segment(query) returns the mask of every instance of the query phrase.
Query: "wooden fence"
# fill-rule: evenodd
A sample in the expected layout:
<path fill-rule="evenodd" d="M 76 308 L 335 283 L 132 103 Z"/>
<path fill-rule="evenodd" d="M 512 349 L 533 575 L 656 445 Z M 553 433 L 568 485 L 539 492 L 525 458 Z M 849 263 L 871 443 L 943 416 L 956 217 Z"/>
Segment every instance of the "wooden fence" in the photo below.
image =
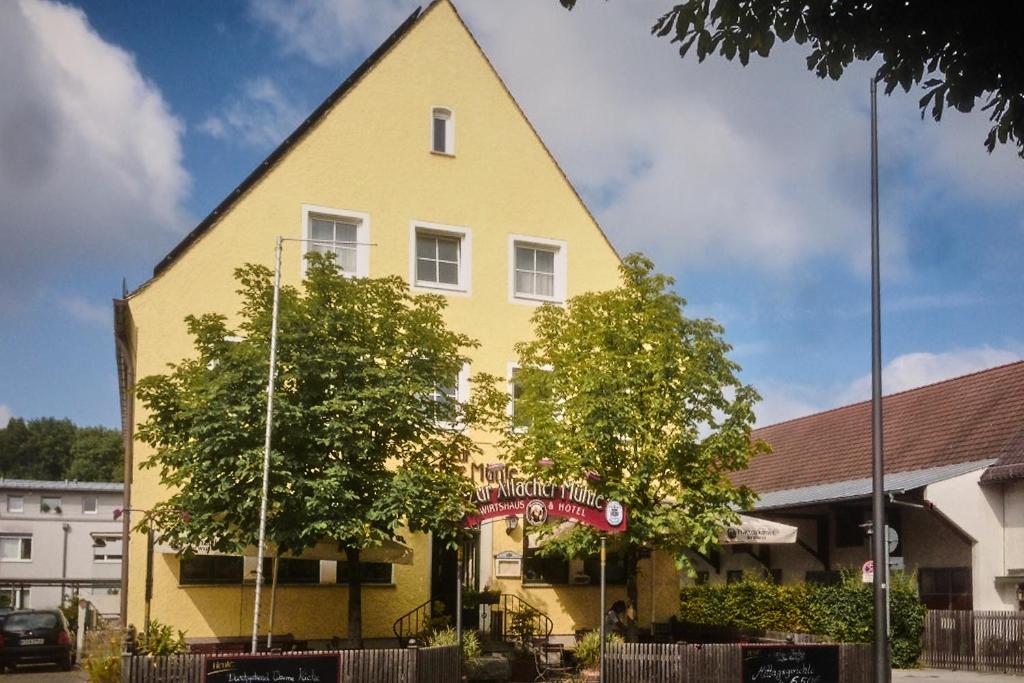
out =
<path fill-rule="evenodd" d="M 457 645 L 443 647 L 398 649 L 319 651 L 256 655 L 269 658 L 294 656 L 329 655 L 339 657 L 340 683 L 457 683 L 460 679 L 460 658 Z M 122 683 L 202 683 L 207 660 L 217 656 L 206 653 L 179 654 L 178 655 L 158 656 L 123 655 L 122 664 Z"/>
<path fill-rule="evenodd" d="M 742 682 L 743 644 L 630 644 L 610 644 L 607 653 L 606 683 L 738 683 Z M 872 679 L 872 657 L 871 646 L 866 644 L 839 644 L 839 683 L 870 683 Z"/>
<path fill-rule="evenodd" d="M 936 668 L 1000 672 L 1024 672 L 1024 613 L 1003 611 L 972 611 L 930 610 L 926 615 L 922 661 L 924 665 Z"/>

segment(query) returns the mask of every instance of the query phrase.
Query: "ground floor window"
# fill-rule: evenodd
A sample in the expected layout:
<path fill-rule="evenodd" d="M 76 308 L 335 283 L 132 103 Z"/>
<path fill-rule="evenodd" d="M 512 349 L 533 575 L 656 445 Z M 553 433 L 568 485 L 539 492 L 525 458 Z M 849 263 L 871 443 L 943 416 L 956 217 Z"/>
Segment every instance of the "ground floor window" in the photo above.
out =
<path fill-rule="evenodd" d="M 0 590 L 0 607 L 8 607 L 16 609 L 25 609 L 30 608 L 30 589 L 25 587 L 2 587 Z"/>
<path fill-rule="evenodd" d="M 210 584 L 240 584 L 243 578 L 244 562 L 242 556 L 228 556 L 200 555 L 181 559 L 179 583 L 183 585 Z"/>
<path fill-rule="evenodd" d="M 973 610 L 971 569 L 967 566 L 957 568 L 919 568 L 918 573 L 919 593 L 922 602 L 930 609 L 957 610 Z"/>
<path fill-rule="evenodd" d="M 360 562 L 361 583 L 366 584 L 393 584 L 393 565 L 390 563 L 368 562 Z M 337 568 L 336 582 L 340 584 L 348 584 L 350 581 L 350 568 L 348 562 L 338 561 Z"/>
<path fill-rule="evenodd" d="M 282 585 L 289 584 L 318 584 L 320 580 L 320 560 L 309 560 L 293 558 L 282 558 L 278 561 L 277 578 L 277 583 Z M 270 583 L 273 579 L 273 558 L 265 558 L 263 573 L 264 583 Z"/>

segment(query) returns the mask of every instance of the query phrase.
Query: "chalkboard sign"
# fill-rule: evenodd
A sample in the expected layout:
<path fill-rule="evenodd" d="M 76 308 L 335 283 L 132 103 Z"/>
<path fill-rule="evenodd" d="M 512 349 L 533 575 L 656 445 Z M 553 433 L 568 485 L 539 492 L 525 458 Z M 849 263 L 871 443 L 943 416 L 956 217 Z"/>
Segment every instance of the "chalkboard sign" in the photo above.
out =
<path fill-rule="evenodd" d="M 339 683 L 339 657 L 334 655 L 255 656 L 249 655 L 213 656 L 206 659 L 204 674 L 204 682 L 209 683 Z"/>
<path fill-rule="evenodd" d="M 742 674 L 744 683 L 839 683 L 839 662 L 838 645 L 768 646 L 757 646 L 743 645 L 742 650 L 743 661 Z"/>

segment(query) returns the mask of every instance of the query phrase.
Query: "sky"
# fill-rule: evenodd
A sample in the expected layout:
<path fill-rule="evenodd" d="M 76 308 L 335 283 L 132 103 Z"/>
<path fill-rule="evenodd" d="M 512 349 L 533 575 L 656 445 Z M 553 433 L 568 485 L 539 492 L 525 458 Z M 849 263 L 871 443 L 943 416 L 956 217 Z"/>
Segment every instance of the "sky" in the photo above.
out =
<path fill-rule="evenodd" d="M 745 381 L 759 389 L 758 424 L 766 424 L 869 398 L 870 324 L 868 85 L 872 65 L 858 64 L 839 82 L 822 81 L 804 68 L 804 51 L 785 45 L 745 68 L 720 58 L 681 60 L 671 43 L 651 37 L 649 27 L 672 3 L 668 0 L 583 2 L 570 14 L 555 0 L 457 0 L 456 5 L 493 63 L 620 253 L 643 251 L 676 280 L 689 315 L 721 321 Z M 80 424 L 120 425 L 110 301 L 147 280 L 159 259 L 223 198 L 418 5 L 414 0 L 226 0 L 222 2 L 133 2 L 17 0 L 0 3 L 0 300 L 0 426 L 11 417 L 65 416 Z M 920 117 L 917 91 L 880 98 L 880 134 L 884 387 L 886 394 L 1024 358 L 1024 162 L 1009 148 L 985 152 L 986 114 L 948 112 L 941 124 Z"/>

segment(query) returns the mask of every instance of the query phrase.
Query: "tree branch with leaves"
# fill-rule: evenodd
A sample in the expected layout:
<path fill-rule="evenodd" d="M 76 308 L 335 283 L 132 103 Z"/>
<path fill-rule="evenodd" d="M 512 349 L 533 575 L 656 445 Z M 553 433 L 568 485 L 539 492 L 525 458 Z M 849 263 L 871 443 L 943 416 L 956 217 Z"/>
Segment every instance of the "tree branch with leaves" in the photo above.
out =
<path fill-rule="evenodd" d="M 757 392 L 737 379 L 738 366 L 726 356 L 731 347 L 723 340 L 723 329 L 714 321 L 683 316 L 685 301 L 671 290 L 673 279 L 653 273 L 653 262 L 637 254 L 627 256 L 620 268 L 622 284 L 615 289 L 575 296 L 563 307 L 547 305 L 538 309 L 533 318 L 535 340 L 517 345 L 520 366 L 514 425 L 505 432 L 503 447 L 509 460 L 526 476 L 557 482 L 584 479 L 607 500 L 618 500 L 630 509 L 629 527 L 620 540 L 626 563 L 628 595 L 637 604 L 636 574 L 639 555 L 651 549 L 668 552 L 684 563 L 686 550 L 708 551 L 725 523 L 736 521 L 736 511 L 749 508 L 754 498 L 750 490 L 732 485 L 728 473 L 745 468 L 751 455 L 768 451 L 766 444 L 750 440 Z M 571 533 L 555 535 L 541 552 L 578 556 L 594 553 L 599 538 L 594 531 L 579 525 Z"/>
<path fill-rule="evenodd" d="M 451 386 L 477 342 L 446 327 L 443 297 L 412 294 L 401 278 L 347 278 L 330 258 L 310 253 L 304 288 L 283 287 L 280 294 L 278 349 L 267 537 L 279 553 L 296 555 L 322 541 L 336 542 L 350 564 L 348 634 L 351 645 L 361 646 L 361 586 L 358 568 L 362 552 L 386 541 L 403 541 L 403 532 L 427 532 L 453 542 L 460 534 L 471 488 L 463 463 L 478 449 L 466 430 L 502 398 L 487 377 L 476 383 L 475 401 L 437 400 L 439 387 Z M 143 525 L 152 519 L 162 540 L 187 553 L 205 548 L 236 554 L 256 545 L 259 521 L 273 279 L 264 266 L 248 265 L 236 270 L 242 306 L 237 327 L 219 313 L 188 317 L 187 324 L 195 345 L 195 356 L 169 366 L 169 373 L 141 379 L 136 391 L 148 414 L 137 435 L 155 451 L 141 466 L 155 470 L 170 495 L 152 507 Z"/>

